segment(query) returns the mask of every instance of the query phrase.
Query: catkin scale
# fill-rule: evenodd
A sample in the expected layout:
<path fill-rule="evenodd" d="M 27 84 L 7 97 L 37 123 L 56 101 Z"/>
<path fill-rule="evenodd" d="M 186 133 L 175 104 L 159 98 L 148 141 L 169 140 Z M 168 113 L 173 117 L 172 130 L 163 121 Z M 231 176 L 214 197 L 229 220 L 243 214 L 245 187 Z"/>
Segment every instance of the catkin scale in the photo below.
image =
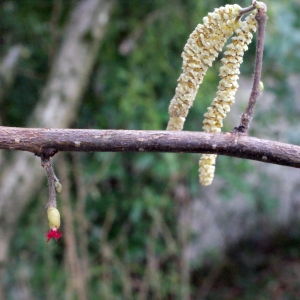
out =
<path fill-rule="evenodd" d="M 220 132 L 223 125 L 223 120 L 234 101 L 234 97 L 238 87 L 239 69 L 243 59 L 244 52 L 248 49 L 248 45 L 251 41 L 253 35 L 250 31 L 256 31 L 255 10 L 242 22 L 240 28 L 235 31 L 236 35 L 231 39 L 232 43 L 227 46 L 227 51 L 224 52 L 224 58 L 221 59 L 223 65 L 220 69 L 219 75 L 221 79 L 219 83 L 218 90 L 216 97 L 213 101 L 211 106 L 208 108 L 208 112 L 204 114 L 203 129 L 206 132 Z M 203 154 L 199 162 L 199 180 L 202 185 L 206 186 L 211 184 L 214 176 L 216 155 L 208 154 Z"/>

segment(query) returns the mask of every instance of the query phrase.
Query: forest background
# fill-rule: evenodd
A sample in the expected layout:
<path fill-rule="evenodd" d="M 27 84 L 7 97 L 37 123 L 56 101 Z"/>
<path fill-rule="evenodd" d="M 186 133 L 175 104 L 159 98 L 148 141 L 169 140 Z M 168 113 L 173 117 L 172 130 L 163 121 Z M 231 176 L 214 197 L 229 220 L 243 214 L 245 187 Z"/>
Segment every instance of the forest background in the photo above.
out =
<path fill-rule="evenodd" d="M 46 177 L 39 158 L 29 153 L 0 151 L 0 281 L 1 299 L 260 299 L 300 299 L 300 265 L 300 172 L 296 169 L 222 156 L 217 159 L 216 175 L 212 186 L 204 188 L 198 184 L 198 155 L 161 153 L 57 153 L 53 159 L 54 168 L 63 186 L 63 192 L 58 198 L 58 207 L 62 214 L 62 240 L 46 242 L 45 233 L 48 229 L 45 207 L 48 195 Z M 188 36 L 207 13 L 232 1 L 164 0 L 142 1 L 70 0 L 46 0 L 12 1 L 7 0 L 0 3 L 0 120 L 2 126 L 65 128 L 164 130 L 168 120 L 168 107 L 181 71 L 181 53 Z M 268 15 L 262 79 L 266 88 L 257 105 L 249 135 L 298 145 L 300 141 L 299 115 L 300 111 L 300 51 L 300 5 L 299 1 L 267 1 Z M 201 131 L 204 112 L 213 99 L 217 88 L 221 54 L 207 74 L 186 122 L 185 130 Z M 251 89 L 255 47 L 254 41 L 244 57 L 236 102 L 226 120 L 224 130 L 230 131 L 237 126 Z M 250 6 L 249 1 L 237 1 L 240 6 Z"/>

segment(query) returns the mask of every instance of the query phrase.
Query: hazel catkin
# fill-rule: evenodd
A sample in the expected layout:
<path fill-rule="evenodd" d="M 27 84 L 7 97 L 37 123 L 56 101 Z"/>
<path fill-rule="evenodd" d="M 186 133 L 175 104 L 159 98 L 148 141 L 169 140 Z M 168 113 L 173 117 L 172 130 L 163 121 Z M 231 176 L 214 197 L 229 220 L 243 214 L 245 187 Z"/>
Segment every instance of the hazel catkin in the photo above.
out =
<path fill-rule="evenodd" d="M 240 6 L 236 4 L 232 5 L 228 5 L 216 9 L 206 17 L 203 18 L 203 24 L 199 24 L 189 37 L 182 54 L 183 62 L 182 68 L 183 72 L 178 79 L 178 84 L 175 91 L 175 94 L 169 106 L 169 111 L 170 119 L 168 123 L 167 130 L 182 130 L 184 123 L 190 107 L 191 107 L 196 96 L 199 86 L 202 82 L 207 70 L 218 55 L 218 54 L 222 49 L 226 41 L 240 25 L 239 17 Z"/>
<path fill-rule="evenodd" d="M 236 35 L 231 39 L 232 43 L 227 46 L 227 49 L 224 53 L 224 58 L 221 59 L 223 65 L 220 69 L 219 75 L 221 79 L 219 83 L 217 94 L 211 105 L 204 114 L 203 129 L 206 132 L 220 132 L 223 125 L 223 120 L 228 112 L 230 111 L 230 107 L 234 102 L 236 93 L 238 86 L 238 82 L 240 71 L 239 72 L 240 66 L 243 61 L 243 56 L 248 47 L 248 45 L 251 41 L 253 36 L 251 32 L 256 31 L 256 22 L 255 17 L 256 11 L 254 11 L 240 24 L 240 28 L 235 31 Z M 202 185 L 206 186 L 211 184 L 214 176 L 215 163 L 216 159 L 216 155 L 210 154 L 203 154 L 199 162 L 199 180 Z"/>

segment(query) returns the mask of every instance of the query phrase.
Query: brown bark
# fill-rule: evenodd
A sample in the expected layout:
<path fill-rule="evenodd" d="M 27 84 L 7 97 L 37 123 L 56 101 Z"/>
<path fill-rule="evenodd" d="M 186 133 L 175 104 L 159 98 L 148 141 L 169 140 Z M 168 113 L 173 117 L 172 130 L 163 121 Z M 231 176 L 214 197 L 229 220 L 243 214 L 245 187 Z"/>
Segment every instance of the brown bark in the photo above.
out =
<path fill-rule="evenodd" d="M 108 21 L 113 1 L 105 0 L 82 0 L 77 4 L 72 13 L 66 28 L 60 49 L 52 67 L 48 81 L 42 94 L 42 96 L 28 123 L 29 126 L 50 127 L 68 127 L 74 119 L 85 87 L 97 55 L 101 40 L 105 32 L 105 28 Z M 27 153 L 16 153 L 6 165 L 1 165 L 0 187 L 0 278 L 4 278 L 5 263 L 7 262 L 9 245 L 16 224 L 23 210 L 39 187 L 44 177 L 44 171 L 39 162 L 32 156 Z M 5 297 L 5 293 L 1 293 L 0 298 Z M 0 285 L 0 291 L 4 290 Z"/>
<path fill-rule="evenodd" d="M 0 149 L 21 150 L 31 152 L 39 156 L 42 154 L 52 153 L 54 154 L 58 151 L 72 151 L 89 152 L 93 151 L 112 152 L 170 152 L 193 153 L 207 153 L 218 154 L 247 159 L 255 160 L 263 162 L 300 168 L 300 147 L 295 145 L 286 144 L 278 142 L 259 139 L 242 134 L 232 133 L 220 133 L 161 131 L 105 130 L 60 129 L 19 128 L 7 127 L 0 127 Z"/>
<path fill-rule="evenodd" d="M 250 121 L 252 120 L 255 106 L 258 99 L 262 91 L 260 87 L 261 79 L 262 68 L 263 58 L 264 43 L 265 37 L 265 31 L 266 23 L 268 18 L 265 11 L 266 7 L 264 5 L 263 8 L 258 9 L 255 19 L 257 22 L 258 28 L 257 35 L 256 54 L 256 58 L 254 72 L 254 76 L 252 89 L 247 107 L 241 117 L 241 121 L 239 126 L 237 129 L 238 131 L 247 133 L 249 128 Z"/>

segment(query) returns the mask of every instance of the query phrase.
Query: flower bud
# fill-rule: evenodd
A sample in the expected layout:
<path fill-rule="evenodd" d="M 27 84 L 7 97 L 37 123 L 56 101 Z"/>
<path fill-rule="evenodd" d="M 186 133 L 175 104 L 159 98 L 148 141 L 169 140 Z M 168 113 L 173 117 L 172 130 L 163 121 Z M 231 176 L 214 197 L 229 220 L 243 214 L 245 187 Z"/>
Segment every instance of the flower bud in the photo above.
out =
<path fill-rule="evenodd" d="M 52 229 L 58 229 L 60 226 L 60 214 L 58 210 L 54 207 L 49 207 L 47 210 L 48 219 L 49 223 L 49 228 Z"/>
<path fill-rule="evenodd" d="M 262 92 L 263 92 L 264 88 L 264 85 L 262 81 L 260 81 L 259 84 L 259 91 Z"/>
<path fill-rule="evenodd" d="M 55 184 L 54 182 L 56 192 L 60 194 L 62 191 L 62 186 L 60 182 L 59 181 L 55 181 Z"/>

